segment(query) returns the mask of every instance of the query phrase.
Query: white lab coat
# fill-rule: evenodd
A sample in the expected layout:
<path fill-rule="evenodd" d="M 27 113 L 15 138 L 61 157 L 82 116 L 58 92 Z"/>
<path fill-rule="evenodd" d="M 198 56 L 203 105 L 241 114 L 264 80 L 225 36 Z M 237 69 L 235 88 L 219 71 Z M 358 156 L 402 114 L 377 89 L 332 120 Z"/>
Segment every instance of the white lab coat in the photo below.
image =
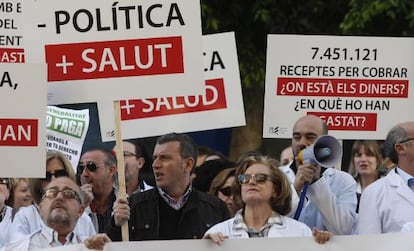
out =
<path fill-rule="evenodd" d="M 403 178 L 398 174 L 396 169 L 393 169 L 387 176 L 380 179 L 368 186 L 364 191 L 361 196 L 359 212 L 359 234 L 371 234 L 395 232 L 400 232 L 405 224 L 410 221 L 414 221 L 414 192 L 408 186 Z"/>
<path fill-rule="evenodd" d="M 0 247 L 4 246 L 9 240 L 9 231 L 8 231 L 12 225 L 12 208 L 10 207 L 5 205 L 6 208 L 6 212 L 1 222 L 0 223 Z"/>
<path fill-rule="evenodd" d="M 15 216 L 12 224 L 10 228 L 8 229 L 9 233 L 9 241 L 12 242 L 31 234 L 32 233 L 38 231 L 44 223 L 41 218 L 39 211 L 36 205 L 32 205 L 19 209 Z M 83 213 L 80 218 L 79 218 L 75 227 L 75 232 L 83 238 L 87 238 L 97 234 L 90 218 L 87 214 Z"/>
<path fill-rule="evenodd" d="M 414 222 L 409 222 L 405 224 L 404 225 L 401 231 L 404 232 L 414 232 Z"/>
<path fill-rule="evenodd" d="M 268 237 L 297 237 L 312 236 L 312 232 L 310 228 L 306 225 L 302 223 L 285 216 L 280 216 L 283 224 L 281 225 L 276 224 L 272 225 L 268 233 Z M 231 239 L 244 238 L 249 238 L 248 233 L 243 230 L 239 230 L 234 231 L 233 226 L 235 217 L 230 219 L 222 222 L 215 225 L 208 230 L 205 234 L 221 232 L 223 235 L 227 236 Z"/>
<path fill-rule="evenodd" d="M 357 225 L 357 216 L 355 212 L 357 203 L 356 190 L 356 183 L 352 176 L 345 172 L 331 168 L 327 168 L 320 179 L 309 185 L 307 193 L 307 199 L 304 204 L 298 221 L 305 223 L 311 228 L 315 227 L 320 230 L 327 230 L 335 234 L 342 235 L 348 235 L 353 233 Z M 296 211 L 298 201 L 292 200 L 293 211 Z M 298 198 L 298 196 L 295 189 L 293 189 L 293 198 Z"/>

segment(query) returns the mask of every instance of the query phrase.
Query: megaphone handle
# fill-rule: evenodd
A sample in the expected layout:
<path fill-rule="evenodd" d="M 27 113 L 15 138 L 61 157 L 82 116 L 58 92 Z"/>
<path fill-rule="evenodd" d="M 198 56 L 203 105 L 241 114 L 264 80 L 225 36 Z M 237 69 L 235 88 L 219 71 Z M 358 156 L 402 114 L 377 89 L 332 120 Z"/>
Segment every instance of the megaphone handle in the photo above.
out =
<path fill-rule="evenodd" d="M 298 220 L 300 216 L 303 206 L 305 199 L 305 198 L 309 184 L 310 183 L 306 182 L 304 184 L 300 198 L 300 200 L 296 211 L 294 217 L 295 220 Z"/>

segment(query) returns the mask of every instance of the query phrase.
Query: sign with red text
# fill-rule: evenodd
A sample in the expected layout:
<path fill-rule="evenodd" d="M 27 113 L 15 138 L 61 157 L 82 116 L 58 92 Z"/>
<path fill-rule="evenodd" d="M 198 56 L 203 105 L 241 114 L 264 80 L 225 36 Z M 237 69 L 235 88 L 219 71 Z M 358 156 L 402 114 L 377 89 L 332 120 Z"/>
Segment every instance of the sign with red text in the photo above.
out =
<path fill-rule="evenodd" d="M 46 66 L 39 64 L 18 64 L 0 63 L 0 101 L 1 105 L 0 122 L 0 158 L 3 164 L 0 170 L 0 177 L 44 177 L 45 173 L 45 121 L 46 113 L 45 109 L 46 105 L 46 85 L 42 84 L 45 79 Z"/>
<path fill-rule="evenodd" d="M 292 126 L 298 118 L 308 114 L 313 114 L 320 117 L 327 123 L 330 134 L 340 139 L 384 139 L 389 129 L 397 123 L 414 119 L 411 111 L 414 104 L 412 83 L 414 75 L 414 62 L 411 57 L 414 53 L 414 39 L 410 38 L 331 36 L 281 35 L 269 35 L 268 39 L 263 137 L 268 138 L 292 138 Z"/>
<path fill-rule="evenodd" d="M 145 137 L 161 135 L 171 131 L 178 132 L 187 132 L 241 126 L 245 126 L 245 118 L 235 39 L 234 32 L 203 36 L 203 41 L 204 77 L 204 91 L 203 95 L 175 96 L 153 96 L 149 98 L 121 100 L 122 135 L 124 139 Z M 98 108 L 102 137 L 103 141 L 115 141 L 114 129 L 113 104 L 109 102 L 98 103 Z"/>
<path fill-rule="evenodd" d="M 0 63 L 23 63 L 24 61 L 23 36 L 21 27 L 22 13 L 22 1 L 13 0 L 15 1 L 1 1 L 0 4 Z"/>
<path fill-rule="evenodd" d="M 24 2 L 25 18 L 25 35 L 31 38 L 30 43 L 25 43 L 26 62 L 47 62 L 48 105 L 104 101 L 111 101 L 134 98 L 144 98 L 156 95 L 183 95 L 203 92 L 203 87 L 200 83 L 203 78 L 202 66 L 201 24 L 200 5 L 199 1 L 186 0 L 176 1 L 169 0 L 155 1 L 151 0 L 111 2 L 96 0 L 74 0 L 70 1 L 56 0 L 28 0 Z"/>
<path fill-rule="evenodd" d="M 391 250 L 406 251 L 412 251 L 412 244 L 413 233 L 391 233 L 389 234 L 355 235 L 335 235 L 327 242 L 323 244 L 317 243 L 313 237 L 281 237 L 265 238 L 225 239 L 221 245 L 217 245 L 210 240 L 205 239 L 199 240 L 168 240 L 158 241 L 154 240 L 150 241 L 131 241 L 123 242 L 117 241 L 106 243 L 104 249 L 106 251 L 143 250 L 163 251 L 167 250 L 172 251 L 178 251 L 187 250 L 190 246 L 192 250 L 203 251 L 249 251 L 259 249 L 262 251 L 274 251 L 276 246 L 278 250 L 282 250 L 331 251 L 347 251 L 351 250 L 366 251 L 387 251 Z M 78 244 L 44 249 L 44 251 L 89 251 L 83 244 Z"/>

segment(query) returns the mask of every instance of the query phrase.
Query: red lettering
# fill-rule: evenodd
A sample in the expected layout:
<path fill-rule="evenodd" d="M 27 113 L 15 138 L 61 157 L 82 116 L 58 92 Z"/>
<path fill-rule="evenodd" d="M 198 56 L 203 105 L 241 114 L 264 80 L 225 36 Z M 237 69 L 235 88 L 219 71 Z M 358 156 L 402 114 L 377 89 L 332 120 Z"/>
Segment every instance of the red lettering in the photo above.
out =
<path fill-rule="evenodd" d="M 379 79 L 336 79 L 314 78 L 292 78 L 278 77 L 277 82 L 276 95 L 293 96 L 316 96 L 325 97 L 329 96 L 334 97 L 369 97 L 392 98 L 408 98 L 408 80 L 388 79 L 383 80 Z"/>
<path fill-rule="evenodd" d="M 38 146 L 38 120 L 30 119 L 0 119 L 0 146 Z"/>
<path fill-rule="evenodd" d="M 328 126 L 328 130 L 336 130 L 357 131 L 376 131 L 377 127 L 377 113 L 336 113 L 314 112 L 309 112 L 306 114 L 311 114 L 319 117 L 325 121 Z"/>
<path fill-rule="evenodd" d="M 6 48 L 0 48 L 0 63 L 23 63 L 25 62 L 24 53 L 24 49 Z"/>
<path fill-rule="evenodd" d="M 224 86 L 224 80 L 222 78 L 216 79 L 206 80 L 206 91 L 204 95 L 193 96 L 163 97 L 122 101 L 120 102 L 121 106 L 121 116 L 122 120 L 128 120 L 152 117 L 156 117 L 169 115 L 203 111 L 221 109 L 227 108 L 226 98 Z"/>
<path fill-rule="evenodd" d="M 48 82 L 58 81 L 122 77 L 183 73 L 184 69 L 182 43 L 181 37 L 164 37 L 162 38 L 138 39 L 70 44 L 48 45 L 45 46 L 46 56 L 46 61 L 48 65 Z"/>

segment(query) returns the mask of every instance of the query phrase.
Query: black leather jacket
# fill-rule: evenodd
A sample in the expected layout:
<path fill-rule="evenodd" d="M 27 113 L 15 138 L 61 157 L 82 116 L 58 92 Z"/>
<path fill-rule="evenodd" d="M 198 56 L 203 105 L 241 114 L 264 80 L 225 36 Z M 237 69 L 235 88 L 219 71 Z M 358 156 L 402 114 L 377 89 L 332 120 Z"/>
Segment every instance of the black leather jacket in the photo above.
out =
<path fill-rule="evenodd" d="M 190 196 L 182 209 L 183 211 L 179 224 L 179 233 L 172 233 L 171 239 L 197 239 L 202 238 L 205 232 L 212 226 L 229 218 L 229 213 L 226 204 L 216 197 L 200 191 L 193 189 Z M 159 210 L 158 205 L 160 196 L 157 188 L 155 188 L 150 190 L 132 195 L 129 199 L 129 204 L 131 211 L 130 219 L 128 223 L 130 241 L 147 240 L 159 240 Z M 114 241 L 122 241 L 120 227 L 116 227 L 114 223 L 114 219 L 112 216 L 111 225 L 107 227 L 107 235 Z"/>

